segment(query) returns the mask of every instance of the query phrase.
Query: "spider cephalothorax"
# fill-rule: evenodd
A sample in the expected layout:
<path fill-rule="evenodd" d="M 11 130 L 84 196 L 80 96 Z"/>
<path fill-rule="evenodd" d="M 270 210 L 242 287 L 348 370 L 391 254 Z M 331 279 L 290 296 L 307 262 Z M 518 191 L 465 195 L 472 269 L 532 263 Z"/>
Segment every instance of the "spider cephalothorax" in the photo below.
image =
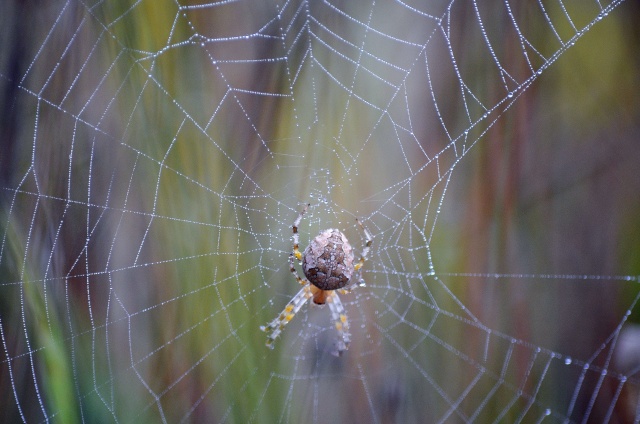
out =
<path fill-rule="evenodd" d="M 336 229 L 328 229 L 320 232 L 303 252 L 299 252 L 299 243 L 298 226 L 309 205 L 306 205 L 293 224 L 293 250 L 289 258 L 290 271 L 303 287 L 291 300 L 280 315 L 261 329 L 268 333 L 267 346 L 273 348 L 273 343 L 285 326 L 295 315 L 309 298 L 313 298 L 314 303 L 320 305 L 328 304 L 337 330 L 342 337 L 338 344 L 337 354 L 348 348 L 350 341 L 350 335 L 348 331 L 348 322 L 345 310 L 336 291 L 339 290 L 344 293 L 352 289 L 356 282 L 361 283 L 355 277 L 365 261 L 372 243 L 372 236 L 357 219 L 357 222 L 365 234 L 366 242 L 359 260 L 354 263 L 355 259 L 352 247 L 343 233 Z M 305 279 L 301 278 L 295 268 L 294 258 L 301 262 Z"/>

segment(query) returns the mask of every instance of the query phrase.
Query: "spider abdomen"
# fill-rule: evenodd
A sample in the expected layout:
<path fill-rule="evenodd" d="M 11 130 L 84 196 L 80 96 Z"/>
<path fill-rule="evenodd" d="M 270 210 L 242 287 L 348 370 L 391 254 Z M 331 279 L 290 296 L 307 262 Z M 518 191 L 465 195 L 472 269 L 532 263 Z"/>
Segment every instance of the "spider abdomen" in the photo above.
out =
<path fill-rule="evenodd" d="M 342 232 L 336 229 L 328 229 L 323 231 L 315 237 L 304 251 L 302 256 L 302 266 L 304 274 L 310 283 L 322 290 L 336 290 L 345 287 L 349 282 L 354 272 L 354 259 L 353 250 L 347 239 Z"/>

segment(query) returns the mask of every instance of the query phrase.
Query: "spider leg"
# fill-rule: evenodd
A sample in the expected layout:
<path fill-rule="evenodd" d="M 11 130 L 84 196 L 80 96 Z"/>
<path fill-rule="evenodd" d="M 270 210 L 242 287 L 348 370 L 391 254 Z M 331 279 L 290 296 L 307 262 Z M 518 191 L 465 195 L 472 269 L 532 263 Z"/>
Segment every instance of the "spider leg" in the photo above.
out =
<path fill-rule="evenodd" d="M 292 320 L 295 315 L 312 295 L 309 283 L 305 283 L 303 287 L 287 304 L 279 316 L 274 319 L 265 326 L 260 327 L 261 330 L 267 333 L 268 337 L 267 338 L 266 346 L 273 349 L 273 344 L 288 322 Z"/>
<path fill-rule="evenodd" d="M 310 283 L 300 277 L 295 268 L 294 257 L 300 261 L 302 258 L 302 254 L 299 250 L 299 235 L 297 230 L 301 220 L 310 204 L 307 204 L 300 213 L 292 226 L 294 243 L 293 250 L 289 257 L 289 261 L 290 271 L 298 283 L 304 287 L 291 299 L 279 315 L 265 326 L 260 327 L 262 331 L 266 332 L 268 336 L 266 344 L 269 348 L 273 348 L 273 344 L 276 339 L 283 330 L 287 323 L 292 320 L 295 315 L 306 302 L 313 296 Z"/>
<path fill-rule="evenodd" d="M 292 252 L 289 257 L 289 259 L 290 271 L 296 280 L 299 284 L 304 285 L 308 283 L 300 277 L 295 268 L 294 263 L 295 252 Z"/>
<path fill-rule="evenodd" d="M 336 291 L 331 291 L 327 297 L 326 303 L 329 305 L 331 316 L 340 337 L 337 343 L 337 352 L 333 352 L 336 356 L 347 350 L 351 340 L 350 341 L 349 325 L 347 315 L 343 305 Z"/>
<path fill-rule="evenodd" d="M 299 262 L 302 258 L 302 254 L 299 250 L 299 240 L 298 227 L 300 223 L 302 218 L 306 212 L 310 204 L 306 204 L 305 206 L 296 219 L 292 227 L 293 235 L 293 240 L 294 244 L 293 249 L 293 254 Z"/>
<path fill-rule="evenodd" d="M 371 234 L 363 225 L 357 218 L 356 221 L 365 234 L 365 245 L 359 260 L 354 266 L 354 270 L 357 271 L 363 266 L 368 256 L 369 252 L 371 246 L 373 241 L 373 237 Z"/>

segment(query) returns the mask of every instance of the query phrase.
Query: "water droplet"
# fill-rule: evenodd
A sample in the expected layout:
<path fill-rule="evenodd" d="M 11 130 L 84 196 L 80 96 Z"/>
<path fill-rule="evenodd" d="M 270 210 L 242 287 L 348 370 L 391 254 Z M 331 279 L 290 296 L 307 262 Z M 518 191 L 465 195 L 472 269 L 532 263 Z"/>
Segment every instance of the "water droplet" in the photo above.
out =
<path fill-rule="evenodd" d="M 564 361 L 565 365 L 570 365 L 572 363 L 572 359 L 568 357 L 564 359 L 566 360 Z"/>

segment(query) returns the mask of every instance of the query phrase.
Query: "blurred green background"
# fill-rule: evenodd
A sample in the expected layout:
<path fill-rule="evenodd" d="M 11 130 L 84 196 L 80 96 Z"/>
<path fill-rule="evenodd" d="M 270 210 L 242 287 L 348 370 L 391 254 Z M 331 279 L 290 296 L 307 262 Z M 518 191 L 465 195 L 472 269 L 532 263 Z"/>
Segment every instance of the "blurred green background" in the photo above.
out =
<path fill-rule="evenodd" d="M 7 422 L 494 422 L 631 422 L 638 417 L 638 352 L 626 338 L 639 318 L 640 231 L 638 3 L 629 1 L 602 15 L 597 3 L 576 2 L 516 4 L 496 2 L 413 5 L 396 2 L 225 2 L 203 5 L 150 1 L 60 2 L 8 1 L 0 18 L 1 151 L 0 156 L 0 420 Z M 362 275 L 368 285 L 342 297 L 349 315 L 353 344 L 341 358 L 330 355 L 335 335 L 326 309 L 304 307 L 269 351 L 259 327 L 275 317 L 298 289 L 288 270 L 292 223 L 305 202 L 312 205 L 300 228 L 302 247 L 323 228 L 340 227 L 358 251 L 364 243 L 354 219 L 359 217 L 375 239 Z"/>

